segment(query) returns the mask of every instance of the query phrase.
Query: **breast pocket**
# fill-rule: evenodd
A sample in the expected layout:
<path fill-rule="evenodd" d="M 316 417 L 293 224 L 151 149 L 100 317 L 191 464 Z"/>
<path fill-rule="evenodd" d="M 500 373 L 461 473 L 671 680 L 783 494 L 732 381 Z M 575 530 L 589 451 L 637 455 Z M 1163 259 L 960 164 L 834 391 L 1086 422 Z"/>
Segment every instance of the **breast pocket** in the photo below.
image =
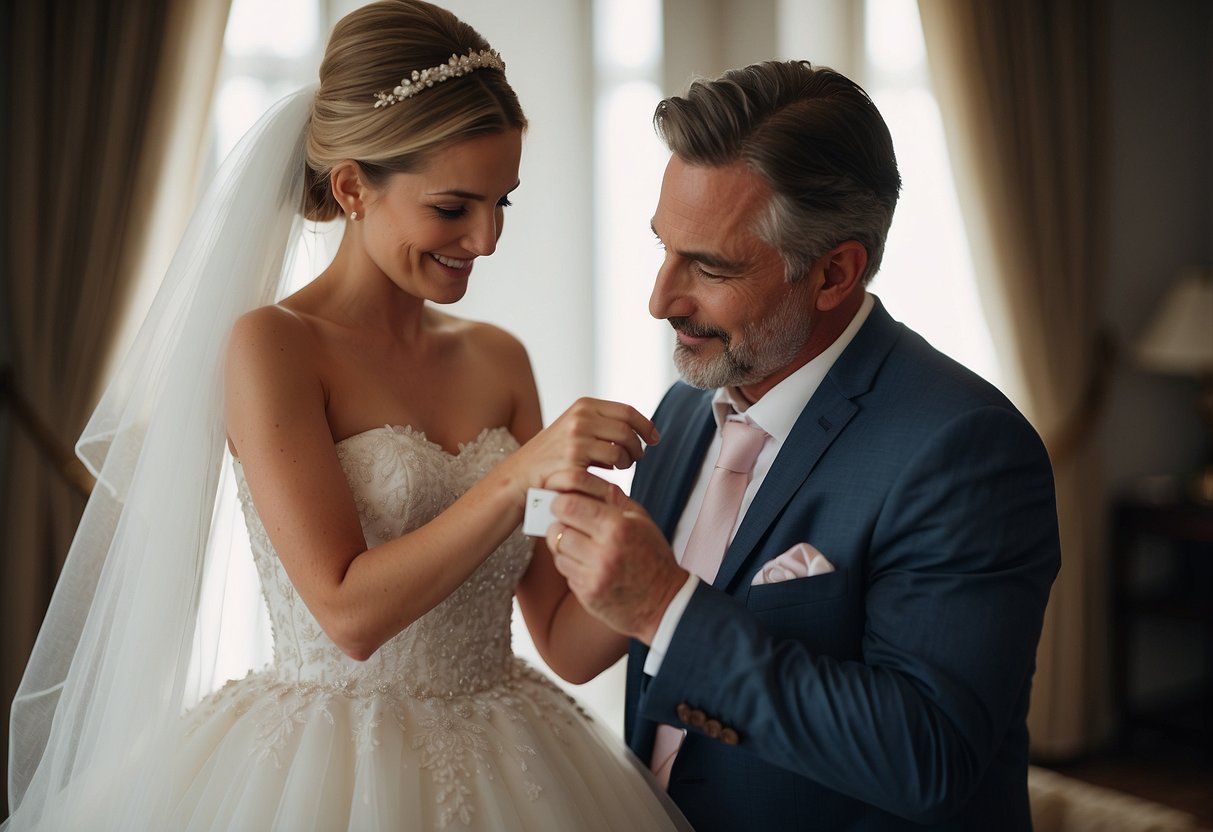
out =
<path fill-rule="evenodd" d="M 806 605 L 821 604 L 846 597 L 849 580 L 849 572 L 845 569 L 836 569 L 835 571 L 814 576 L 794 579 L 775 583 L 750 586 L 746 601 L 747 607 L 756 612 Z"/>
<path fill-rule="evenodd" d="M 838 569 L 831 573 L 750 587 L 745 601 L 751 613 L 769 635 L 777 639 L 792 639 L 815 654 L 828 655 L 843 660 L 860 658 L 863 627 L 862 607 L 849 590 L 852 578 L 846 569 Z"/>

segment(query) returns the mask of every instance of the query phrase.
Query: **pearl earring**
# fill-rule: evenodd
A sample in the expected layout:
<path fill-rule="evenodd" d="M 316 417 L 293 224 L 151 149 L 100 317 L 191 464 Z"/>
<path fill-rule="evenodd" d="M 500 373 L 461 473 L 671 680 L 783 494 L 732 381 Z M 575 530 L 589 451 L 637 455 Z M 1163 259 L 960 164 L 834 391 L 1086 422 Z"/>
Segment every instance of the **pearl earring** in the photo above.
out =
<path fill-rule="evenodd" d="M 358 220 L 358 213 L 355 211 L 350 213 L 350 218 L 353 222 Z"/>

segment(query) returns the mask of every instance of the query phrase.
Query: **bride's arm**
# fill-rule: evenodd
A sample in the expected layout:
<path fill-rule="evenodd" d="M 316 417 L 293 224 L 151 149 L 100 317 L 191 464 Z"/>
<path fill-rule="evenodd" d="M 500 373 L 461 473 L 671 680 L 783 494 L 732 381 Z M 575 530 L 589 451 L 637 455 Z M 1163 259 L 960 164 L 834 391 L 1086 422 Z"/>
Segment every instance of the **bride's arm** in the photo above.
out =
<path fill-rule="evenodd" d="M 245 315 L 233 330 L 225 376 L 225 414 L 228 436 L 241 462 L 258 514 L 296 590 L 330 638 L 348 655 L 362 660 L 454 591 L 521 522 L 527 486 L 539 485 L 552 472 L 569 466 L 630 464 L 640 447 L 635 431 L 652 431 L 651 424 L 629 407 L 607 402 L 586 402 L 572 419 L 566 417 L 504 460 L 431 522 L 393 541 L 368 549 L 354 502 L 336 452 L 325 412 L 325 397 L 313 341 L 301 323 L 283 310 L 268 308 Z"/>
<path fill-rule="evenodd" d="M 553 671 L 566 681 L 576 684 L 588 682 L 610 667 L 627 652 L 628 638 L 614 631 L 588 613 L 569 589 L 566 580 L 555 570 L 551 555 L 542 539 L 536 539 L 533 560 L 517 590 L 519 604 L 529 632 L 540 655 Z"/>
<path fill-rule="evenodd" d="M 585 610 L 569 588 L 566 580 L 555 568 L 551 554 L 542 538 L 536 538 L 531 563 L 516 592 L 525 623 L 538 652 L 551 669 L 566 681 L 576 684 L 587 682 L 610 667 L 627 652 L 628 639 L 612 630 Z M 529 371 L 519 388 L 520 396 L 511 430 L 521 441 L 537 432 L 542 425 L 539 401 L 533 378 Z"/>

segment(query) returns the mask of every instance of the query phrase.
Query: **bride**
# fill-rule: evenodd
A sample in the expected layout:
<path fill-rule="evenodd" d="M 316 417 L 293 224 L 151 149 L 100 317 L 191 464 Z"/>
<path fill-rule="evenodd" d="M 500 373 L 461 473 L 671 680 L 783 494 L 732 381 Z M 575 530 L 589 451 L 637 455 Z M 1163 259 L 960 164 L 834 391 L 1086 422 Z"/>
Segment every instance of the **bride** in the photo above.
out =
<path fill-rule="evenodd" d="M 11 816 L 2 829 L 329 830 L 427 829 L 558 830 L 687 828 L 681 816 L 625 747 L 547 679 L 511 655 L 509 625 L 515 592 L 540 655 L 566 679 L 588 679 L 621 656 L 625 644 L 583 612 L 554 568 L 547 548 L 519 531 L 526 491 L 590 466 L 627 467 L 657 438 L 650 422 L 627 405 L 586 399 L 543 430 L 530 364 L 518 340 L 491 325 L 460 320 L 435 308 L 464 296 L 477 258 L 493 254 L 517 179 L 525 119 L 499 57 L 475 31 L 446 11 L 418 0 L 383 0 L 349 14 L 332 31 L 317 86 L 276 104 L 233 153 L 198 210 L 133 350 L 86 428 L 78 450 L 99 478 L 12 710 Z M 221 555 L 212 522 L 225 445 L 230 453 L 274 642 L 272 663 L 216 690 L 197 689 L 209 654 L 200 621 L 230 619 L 233 600 L 203 588 Z M 345 232 L 332 263 L 304 288 L 276 302 L 301 215 L 317 222 L 345 217 Z"/>

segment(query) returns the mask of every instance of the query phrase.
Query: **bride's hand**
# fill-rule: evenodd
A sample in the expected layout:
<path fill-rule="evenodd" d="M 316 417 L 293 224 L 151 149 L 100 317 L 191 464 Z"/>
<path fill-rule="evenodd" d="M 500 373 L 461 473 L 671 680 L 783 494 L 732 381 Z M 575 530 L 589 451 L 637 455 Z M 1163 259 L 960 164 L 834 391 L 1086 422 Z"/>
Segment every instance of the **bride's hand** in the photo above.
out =
<path fill-rule="evenodd" d="M 655 444 L 660 437 L 652 422 L 633 407 L 619 402 L 581 397 L 546 429 L 538 433 L 505 462 L 526 487 L 543 487 L 548 478 L 559 471 L 570 469 L 584 469 L 594 466 L 606 468 L 625 469 L 642 457 L 644 444 Z"/>
<path fill-rule="evenodd" d="M 556 472 L 547 478 L 542 487 L 548 489 L 564 493 L 576 493 L 602 502 L 609 506 L 618 507 L 625 507 L 630 501 L 626 493 L 616 484 L 594 474 L 583 468 L 568 468 Z"/>

